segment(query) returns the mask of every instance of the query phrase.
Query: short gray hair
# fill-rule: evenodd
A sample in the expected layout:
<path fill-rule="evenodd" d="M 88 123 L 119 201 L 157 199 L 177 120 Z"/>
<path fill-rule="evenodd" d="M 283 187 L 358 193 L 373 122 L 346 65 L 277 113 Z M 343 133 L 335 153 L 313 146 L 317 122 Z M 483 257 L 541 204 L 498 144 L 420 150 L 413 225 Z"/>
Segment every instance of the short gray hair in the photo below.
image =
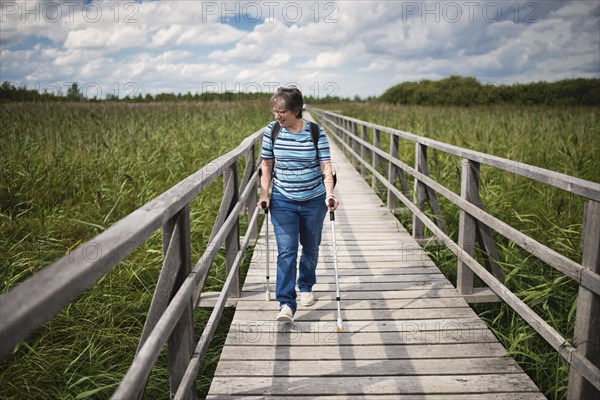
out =
<path fill-rule="evenodd" d="M 283 103 L 285 107 L 293 111 L 297 118 L 302 118 L 302 112 L 304 103 L 301 91 L 295 87 L 286 88 L 282 87 L 279 87 L 270 99 L 270 103 L 273 108 L 275 101 Z"/>

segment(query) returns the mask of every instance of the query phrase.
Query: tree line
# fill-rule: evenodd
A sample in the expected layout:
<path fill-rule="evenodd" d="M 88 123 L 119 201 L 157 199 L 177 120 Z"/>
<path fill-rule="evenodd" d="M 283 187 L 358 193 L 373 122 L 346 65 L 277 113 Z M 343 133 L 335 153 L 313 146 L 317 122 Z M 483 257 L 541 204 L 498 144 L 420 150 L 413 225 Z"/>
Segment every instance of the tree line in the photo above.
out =
<path fill-rule="evenodd" d="M 381 96 L 362 99 L 356 95 L 353 99 L 336 96 L 330 96 L 319 98 L 308 96 L 304 99 L 310 104 L 329 103 L 348 101 L 377 101 L 389 103 L 413 105 L 423 105 L 466 106 L 504 104 L 564 106 L 584 105 L 589 106 L 600 105 L 600 78 L 581 78 L 569 79 L 553 82 L 539 82 L 508 84 L 483 84 L 473 77 L 464 77 L 454 75 L 437 81 L 423 80 L 416 82 L 404 82 L 387 89 Z M 95 102 L 104 101 L 139 102 L 213 101 L 269 100 L 271 93 L 222 92 L 188 93 L 184 94 L 162 93 L 120 97 L 110 94 L 103 99 L 86 97 L 78 83 L 72 83 L 65 93 L 42 92 L 22 86 L 18 87 L 5 80 L 0 87 L 0 102 L 61 101 Z"/>
<path fill-rule="evenodd" d="M 537 105 L 566 106 L 584 105 L 589 106 L 600 105 L 600 79 L 594 78 L 585 78 L 567 79 L 554 82 L 544 82 L 520 83 L 509 85 L 483 84 L 473 77 L 463 77 L 454 75 L 437 81 L 427 80 L 422 80 L 418 82 L 404 82 L 390 88 L 379 97 L 379 101 L 399 104 L 444 105 L 466 106 L 500 104 Z"/>

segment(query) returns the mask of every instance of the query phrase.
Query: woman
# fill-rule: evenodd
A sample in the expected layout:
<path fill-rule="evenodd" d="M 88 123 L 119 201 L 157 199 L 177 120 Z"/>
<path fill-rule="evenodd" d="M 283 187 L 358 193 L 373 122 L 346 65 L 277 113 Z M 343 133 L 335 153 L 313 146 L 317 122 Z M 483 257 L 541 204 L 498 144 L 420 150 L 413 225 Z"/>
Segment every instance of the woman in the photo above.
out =
<path fill-rule="evenodd" d="M 316 273 L 323 223 L 330 199 L 335 200 L 331 212 L 338 208 L 339 203 L 333 194 L 334 182 L 330 155 L 329 142 L 321 128 L 317 147 L 313 142 L 311 134 L 310 123 L 302 117 L 303 103 L 302 93 L 296 88 L 279 88 L 270 99 L 273 113 L 276 119 L 266 127 L 263 138 L 261 156 L 263 160 L 262 168 L 260 204 L 265 201 L 270 211 L 278 248 L 277 267 L 276 298 L 280 305 L 277 321 L 292 321 L 297 308 L 296 277 L 298 241 L 302 246 L 297 284 L 300 291 L 300 303 L 308 307 L 314 303 L 312 288 L 316 281 Z M 281 126 L 273 144 L 271 133 L 276 121 Z M 269 185 L 273 176 L 273 188 L 270 201 L 268 195 Z"/>

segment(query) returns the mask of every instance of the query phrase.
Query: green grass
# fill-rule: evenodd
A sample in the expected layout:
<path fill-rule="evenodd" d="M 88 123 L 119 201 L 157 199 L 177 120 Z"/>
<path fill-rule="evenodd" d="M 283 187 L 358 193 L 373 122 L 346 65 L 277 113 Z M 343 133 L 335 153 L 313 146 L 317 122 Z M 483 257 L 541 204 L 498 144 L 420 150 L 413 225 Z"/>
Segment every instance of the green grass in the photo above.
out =
<path fill-rule="evenodd" d="M 421 135 L 447 143 L 507 158 L 525 164 L 548 169 L 600 183 L 600 109 L 585 107 L 566 108 L 502 106 L 460 108 L 455 107 L 398 106 L 380 103 L 345 103 L 326 106 L 331 110 L 363 120 Z M 480 194 L 486 211 L 554 250 L 581 263 L 581 235 L 584 200 L 580 197 L 509 173 L 481 166 Z M 506 285 L 569 341 L 573 335 L 577 295 L 577 284 L 499 235 L 495 235 L 501 265 L 506 275 Z M 568 380 L 568 366 L 554 350 L 523 320 L 503 303 L 473 305 L 476 311 L 548 398 L 565 399 Z M 456 193 L 460 193 L 460 158 L 429 149 L 428 166 L 432 177 Z M 456 284 L 456 257 L 447 249 L 436 248 L 428 250 L 433 259 L 451 281 Z M 438 196 L 450 237 L 457 241 L 459 209 L 445 199 Z M 403 139 L 400 144 L 399 157 L 409 165 L 414 165 L 415 143 Z M 412 218 L 404 213 L 398 217 L 408 230 L 412 229 Z M 389 136 L 382 133 L 382 148 L 389 152 Z M 381 190 L 380 195 L 385 202 L 387 192 Z M 413 188 L 413 179 L 407 179 L 409 188 Z M 379 171 L 387 174 L 387 166 Z M 374 136 L 369 129 L 369 141 Z"/>
<path fill-rule="evenodd" d="M 2 270 L 0 292 L 4 292 L 99 233 L 220 155 L 236 147 L 245 137 L 264 126 L 270 119 L 268 105 L 263 102 L 226 103 L 128 104 L 117 103 L 89 104 L 5 104 L 0 107 L 3 145 L 0 149 L 0 265 Z M 57 399 L 108 398 L 125 374 L 134 356 L 162 263 L 161 234 L 159 230 L 130 255 L 7 357 L 0 362 L 0 399 Z M 191 203 L 192 262 L 196 263 L 205 249 L 222 196 L 222 179 L 218 179 Z M 233 314 L 226 310 L 197 382 L 200 396 L 207 393 L 220 349 Z M 164 350 L 154 369 L 146 391 L 146 399 L 163 399 L 169 396 L 166 354 Z M 205 286 L 206 290 L 220 290 L 226 273 L 222 251 L 217 257 Z M 195 313 L 195 331 L 198 339 L 210 314 L 210 310 L 198 309 Z M 248 266 L 250 249 L 244 262 L 243 270 Z"/>

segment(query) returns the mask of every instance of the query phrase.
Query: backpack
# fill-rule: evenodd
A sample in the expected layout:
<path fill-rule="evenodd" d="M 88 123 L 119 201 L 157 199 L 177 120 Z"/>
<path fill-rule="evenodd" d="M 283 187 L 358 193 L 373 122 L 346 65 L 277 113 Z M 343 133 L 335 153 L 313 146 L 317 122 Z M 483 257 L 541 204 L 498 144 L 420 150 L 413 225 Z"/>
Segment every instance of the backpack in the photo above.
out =
<path fill-rule="evenodd" d="M 315 148 L 316 153 L 316 157 L 318 160 L 318 145 L 320 134 L 320 129 L 319 125 L 309 120 L 312 141 Z M 272 149 L 274 149 L 276 139 L 281 129 L 281 126 L 278 121 L 276 121 L 271 131 L 271 135 Z M 337 183 L 336 171 L 333 171 L 333 178 L 334 188 Z M 325 177 L 323 173 L 322 179 L 324 180 Z M 262 170 L 259 170 L 260 174 L 262 173 Z M 273 165 L 273 171 L 274 169 L 274 163 Z"/>

